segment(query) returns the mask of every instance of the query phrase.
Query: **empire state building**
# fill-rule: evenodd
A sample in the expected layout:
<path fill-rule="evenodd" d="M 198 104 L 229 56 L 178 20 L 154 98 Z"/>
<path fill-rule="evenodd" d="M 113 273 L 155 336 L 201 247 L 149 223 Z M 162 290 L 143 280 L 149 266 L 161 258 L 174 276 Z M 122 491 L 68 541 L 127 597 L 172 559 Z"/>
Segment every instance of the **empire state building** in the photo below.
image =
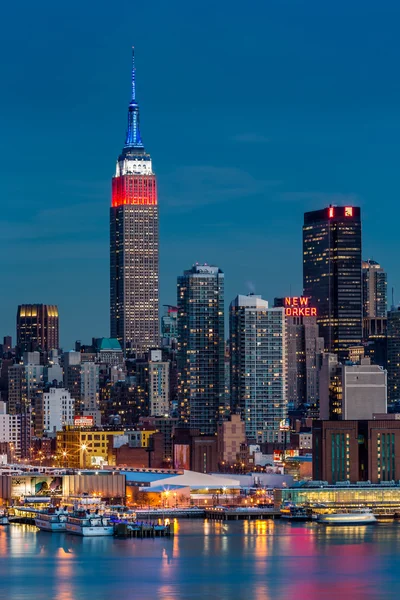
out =
<path fill-rule="evenodd" d="M 115 175 L 112 180 L 112 200 L 110 212 L 110 308 L 111 336 L 119 340 L 125 353 L 141 357 L 151 348 L 159 346 L 159 248 L 157 186 L 150 155 L 145 150 L 141 137 L 139 123 L 139 108 L 136 98 L 136 84 L 134 51 L 132 48 L 132 92 L 128 112 L 128 123 L 125 144 L 117 162 Z"/>

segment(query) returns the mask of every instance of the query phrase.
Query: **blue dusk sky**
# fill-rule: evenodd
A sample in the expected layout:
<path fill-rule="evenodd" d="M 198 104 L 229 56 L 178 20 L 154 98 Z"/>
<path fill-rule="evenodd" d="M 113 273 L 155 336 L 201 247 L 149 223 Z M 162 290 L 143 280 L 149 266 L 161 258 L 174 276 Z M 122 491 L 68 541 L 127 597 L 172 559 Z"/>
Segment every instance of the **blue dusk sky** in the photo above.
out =
<path fill-rule="evenodd" d="M 92 337 L 109 335 L 109 212 L 111 179 L 124 139 L 130 90 L 131 44 L 136 48 L 137 94 L 141 110 L 141 133 L 158 178 L 160 217 L 160 304 L 176 302 L 176 276 L 197 261 L 218 264 L 226 274 L 226 306 L 237 293 L 257 292 L 272 302 L 275 296 L 302 293 L 302 212 L 335 204 L 358 204 L 363 210 L 363 257 L 378 260 L 389 273 L 389 286 L 395 286 L 395 301 L 400 301 L 398 261 L 400 206 L 400 79 L 399 2 L 295 0 L 223 0 L 83 1 L 21 1 L 2 5 L 0 122 L 1 126 L 0 162 L 1 226 L 1 293 L 0 335 L 14 334 L 17 304 L 36 302 L 58 304 L 60 310 L 61 344 L 69 350 L 77 338 L 88 343 Z"/>

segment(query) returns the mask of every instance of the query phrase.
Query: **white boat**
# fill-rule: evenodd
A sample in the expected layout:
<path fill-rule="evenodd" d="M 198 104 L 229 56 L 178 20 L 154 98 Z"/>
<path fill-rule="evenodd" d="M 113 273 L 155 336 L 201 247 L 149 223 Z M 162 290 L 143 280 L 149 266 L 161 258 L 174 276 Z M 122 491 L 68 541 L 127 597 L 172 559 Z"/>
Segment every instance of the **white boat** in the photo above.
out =
<path fill-rule="evenodd" d="M 318 517 L 318 522 L 323 524 L 332 525 L 364 525 L 373 524 L 378 521 L 370 509 L 366 508 L 361 509 L 355 509 L 347 513 L 334 513 L 320 514 Z"/>
<path fill-rule="evenodd" d="M 83 536 L 112 536 L 114 533 L 114 525 L 111 523 L 109 518 L 97 513 L 93 513 L 88 511 L 77 511 L 72 515 L 67 517 L 66 526 L 66 532 L 71 534 Z"/>
<path fill-rule="evenodd" d="M 54 508 L 49 508 L 47 511 L 39 512 L 35 518 L 35 524 L 39 529 L 43 531 L 58 532 L 66 532 L 66 524 L 68 513 L 67 511 L 52 509 Z"/>

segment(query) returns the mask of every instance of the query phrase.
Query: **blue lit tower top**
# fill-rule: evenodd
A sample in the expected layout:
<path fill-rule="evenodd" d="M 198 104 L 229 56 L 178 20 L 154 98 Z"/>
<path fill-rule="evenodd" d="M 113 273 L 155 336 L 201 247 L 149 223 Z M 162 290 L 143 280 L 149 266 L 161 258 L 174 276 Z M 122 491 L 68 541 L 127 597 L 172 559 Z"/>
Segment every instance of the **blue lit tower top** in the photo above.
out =
<path fill-rule="evenodd" d="M 151 156 L 145 151 L 140 132 L 140 123 L 139 106 L 136 99 L 136 75 L 134 47 L 132 47 L 132 78 L 131 83 L 132 87 L 131 98 L 128 110 L 128 123 L 125 142 L 122 152 L 117 161 L 116 176 L 131 174 L 152 174 Z"/>
<path fill-rule="evenodd" d="M 136 76 L 134 47 L 132 47 L 132 93 L 128 111 L 128 124 L 125 144 L 124 148 L 131 149 L 131 148 L 140 149 L 144 148 L 141 138 L 139 125 L 140 125 L 139 107 L 136 98 Z"/>

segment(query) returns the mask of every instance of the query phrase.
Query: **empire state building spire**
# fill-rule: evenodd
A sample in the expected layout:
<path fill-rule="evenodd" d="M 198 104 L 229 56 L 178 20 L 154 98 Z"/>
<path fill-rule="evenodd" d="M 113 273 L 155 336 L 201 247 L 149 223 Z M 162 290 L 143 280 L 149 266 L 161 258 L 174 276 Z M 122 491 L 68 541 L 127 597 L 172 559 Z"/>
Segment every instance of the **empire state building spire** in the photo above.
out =
<path fill-rule="evenodd" d="M 132 47 L 132 93 L 128 111 L 128 124 L 124 149 L 143 149 L 144 147 L 141 139 L 140 130 L 140 124 L 139 107 L 136 98 L 136 77 L 135 58 L 134 47 Z"/>
<path fill-rule="evenodd" d="M 153 172 L 150 154 L 145 151 L 141 138 L 139 127 L 139 108 L 136 98 L 136 76 L 134 51 L 132 48 L 132 92 L 128 112 L 128 124 L 124 148 L 117 161 L 116 172 L 112 182 L 112 199 L 110 213 L 110 307 L 111 337 L 118 339 L 125 353 L 141 357 L 151 348 L 159 346 L 159 303 L 158 274 L 159 257 L 158 240 L 158 210 L 156 177 Z"/>

